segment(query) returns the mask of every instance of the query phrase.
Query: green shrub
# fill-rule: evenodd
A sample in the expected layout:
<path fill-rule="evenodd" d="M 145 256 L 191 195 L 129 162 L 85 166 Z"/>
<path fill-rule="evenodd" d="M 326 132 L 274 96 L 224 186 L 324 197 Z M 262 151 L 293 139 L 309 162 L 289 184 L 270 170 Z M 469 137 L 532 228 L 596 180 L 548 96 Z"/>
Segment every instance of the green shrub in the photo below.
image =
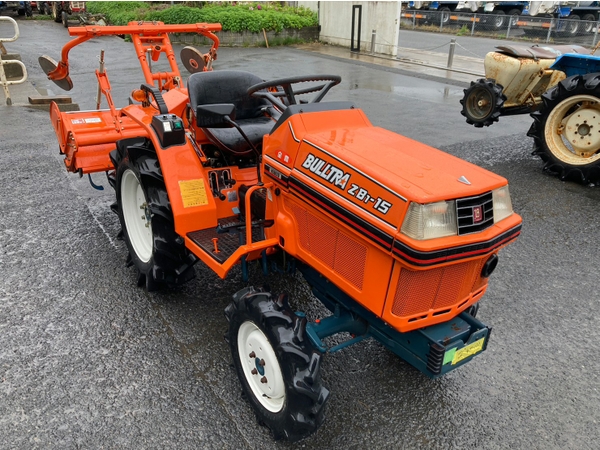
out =
<path fill-rule="evenodd" d="M 172 6 L 168 4 L 155 2 L 87 2 L 87 10 L 93 14 L 103 14 L 109 23 L 115 25 L 124 25 L 131 21 L 159 21 L 169 24 L 182 24 L 202 22 L 211 23 L 221 23 L 224 31 L 240 32 L 242 31 L 259 32 L 263 30 L 279 32 L 285 28 L 299 29 L 318 25 L 317 13 L 302 7 L 296 8 L 287 6 L 283 6 L 276 2 L 245 2 L 241 3 L 229 2 L 210 3 L 200 2 L 185 2 L 188 4 Z"/>

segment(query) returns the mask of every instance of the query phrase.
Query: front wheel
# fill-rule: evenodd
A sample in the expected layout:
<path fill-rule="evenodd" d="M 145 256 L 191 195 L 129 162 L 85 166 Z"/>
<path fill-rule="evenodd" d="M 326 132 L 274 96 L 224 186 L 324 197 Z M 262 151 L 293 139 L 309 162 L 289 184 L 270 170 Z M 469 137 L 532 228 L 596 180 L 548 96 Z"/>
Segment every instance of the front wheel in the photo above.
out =
<path fill-rule="evenodd" d="M 281 439 L 296 441 L 304 438 L 316 431 L 324 419 L 324 407 L 330 392 L 321 384 L 320 375 L 321 354 L 315 350 L 306 335 L 306 318 L 297 316 L 288 306 L 286 296 L 280 296 L 275 302 L 270 293 L 256 291 L 252 288 L 247 288 L 234 295 L 233 301 L 224 311 L 230 324 L 226 337 L 232 353 L 234 366 L 242 386 L 242 392 L 251 405 L 259 421 L 271 430 L 276 440 Z"/>
<path fill-rule="evenodd" d="M 534 138 L 534 154 L 539 156 L 545 163 L 544 169 L 558 174 L 562 180 L 570 179 L 586 183 L 600 181 L 600 74 L 577 75 L 566 79 L 542 95 L 543 102 L 539 110 L 531 114 L 534 121 L 527 135 Z"/>
<path fill-rule="evenodd" d="M 175 233 L 173 216 L 163 177 L 156 154 L 148 141 L 134 139 L 117 142 L 117 149 L 111 153 L 111 159 L 116 169 L 115 187 L 117 200 L 112 209 L 118 214 L 122 229 L 122 235 L 129 250 L 128 265 L 134 265 L 138 272 L 137 282 L 139 286 L 145 285 L 150 292 L 163 286 L 178 285 L 190 280 L 194 275 L 193 263 L 197 260 L 185 247 L 183 239 Z"/>
<path fill-rule="evenodd" d="M 460 101 L 463 107 L 461 113 L 466 118 L 466 122 L 477 127 L 489 126 L 493 123 L 498 121 L 503 106 L 507 96 L 503 95 L 503 87 L 491 79 L 480 79 L 471 83 L 470 87 L 464 90 L 464 97 Z"/>

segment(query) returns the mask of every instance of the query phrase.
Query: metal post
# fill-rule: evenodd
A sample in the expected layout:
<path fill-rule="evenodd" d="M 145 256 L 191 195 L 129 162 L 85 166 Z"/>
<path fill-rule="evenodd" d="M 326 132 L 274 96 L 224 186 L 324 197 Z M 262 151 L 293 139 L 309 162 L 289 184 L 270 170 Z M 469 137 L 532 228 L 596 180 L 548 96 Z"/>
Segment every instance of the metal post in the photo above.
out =
<path fill-rule="evenodd" d="M 452 38 L 450 44 L 448 59 L 447 63 L 447 67 L 448 69 L 452 68 L 454 53 L 455 52 L 456 40 L 455 38 Z"/>
<path fill-rule="evenodd" d="M 550 27 L 549 27 L 546 39 L 546 43 L 548 43 L 549 42 L 552 30 L 554 27 L 554 18 L 551 19 Z"/>
<path fill-rule="evenodd" d="M 474 14 L 473 17 L 472 28 L 471 32 L 471 36 L 475 35 L 474 34 L 475 25 L 476 21 L 476 14 Z"/>
<path fill-rule="evenodd" d="M 376 34 L 376 30 L 372 30 L 372 35 L 370 52 L 372 54 L 376 53 L 375 52 Z"/>
<path fill-rule="evenodd" d="M 513 16 L 509 17 L 508 26 L 506 35 L 506 39 L 508 39 L 510 34 L 511 24 L 512 20 L 512 17 Z"/>
<path fill-rule="evenodd" d="M 598 29 L 600 26 L 600 22 L 597 22 L 595 28 L 593 42 L 592 46 L 595 46 L 597 42 L 598 34 Z"/>
<path fill-rule="evenodd" d="M 444 30 L 443 29 L 444 13 L 446 11 L 440 11 L 440 31 Z"/>
<path fill-rule="evenodd" d="M 412 19 L 413 25 L 413 30 L 416 26 L 416 13 L 417 12 L 413 11 L 413 15 Z"/>
<path fill-rule="evenodd" d="M 96 109 L 100 110 L 102 90 L 101 88 L 100 79 L 98 79 L 98 85 L 96 101 Z M 100 53 L 99 60 L 99 73 L 102 74 L 104 73 L 104 65 L 105 67 L 104 56 L 105 52 L 103 48 Z"/>
<path fill-rule="evenodd" d="M 361 29 L 362 15 L 362 5 L 352 5 L 352 14 L 351 37 L 351 43 L 350 48 L 351 52 L 360 52 Z M 355 28 L 355 27 L 358 29 L 355 35 Z M 356 46 L 355 43 L 355 37 L 356 35 Z"/>

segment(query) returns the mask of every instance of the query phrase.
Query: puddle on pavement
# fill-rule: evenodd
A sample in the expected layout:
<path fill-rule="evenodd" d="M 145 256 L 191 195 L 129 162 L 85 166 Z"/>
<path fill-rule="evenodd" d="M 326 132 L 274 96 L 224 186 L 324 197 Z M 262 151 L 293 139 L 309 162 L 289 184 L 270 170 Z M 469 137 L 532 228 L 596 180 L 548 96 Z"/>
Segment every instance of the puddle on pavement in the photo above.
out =
<path fill-rule="evenodd" d="M 456 87 L 451 87 L 447 86 L 436 88 L 422 88 L 399 86 L 394 86 L 383 84 L 374 83 L 370 81 L 367 82 L 356 82 L 351 85 L 350 90 L 363 89 L 375 90 L 383 92 L 389 92 L 404 97 L 433 102 L 445 102 L 449 100 L 453 101 L 457 98 L 463 98 L 463 89 Z"/>

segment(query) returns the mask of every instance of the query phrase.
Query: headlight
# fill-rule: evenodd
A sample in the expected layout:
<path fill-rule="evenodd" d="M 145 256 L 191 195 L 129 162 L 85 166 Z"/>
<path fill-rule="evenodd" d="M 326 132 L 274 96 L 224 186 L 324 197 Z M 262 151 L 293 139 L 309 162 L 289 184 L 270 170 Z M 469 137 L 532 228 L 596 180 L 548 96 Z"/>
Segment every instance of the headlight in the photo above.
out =
<path fill-rule="evenodd" d="M 444 201 L 427 204 L 410 203 L 401 229 L 402 233 L 414 239 L 424 240 L 483 231 L 492 225 L 489 206 L 490 202 L 493 203 L 493 223 L 496 223 L 510 216 L 513 212 L 508 186 L 504 186 L 491 192 L 491 200 L 489 191 L 479 196 L 449 201 Z M 459 228 L 457 217 L 457 200 L 461 214 L 461 223 Z"/>
<path fill-rule="evenodd" d="M 455 201 L 442 201 L 423 205 L 416 203 L 411 203 L 409 207 L 401 229 L 402 233 L 412 238 L 419 240 L 423 240 L 455 235 L 457 235 L 457 221 Z"/>
<path fill-rule="evenodd" d="M 493 200 L 494 224 L 504 219 L 513 214 L 512 204 L 508 188 L 508 185 L 505 186 L 500 188 L 493 191 L 492 190 Z"/>

